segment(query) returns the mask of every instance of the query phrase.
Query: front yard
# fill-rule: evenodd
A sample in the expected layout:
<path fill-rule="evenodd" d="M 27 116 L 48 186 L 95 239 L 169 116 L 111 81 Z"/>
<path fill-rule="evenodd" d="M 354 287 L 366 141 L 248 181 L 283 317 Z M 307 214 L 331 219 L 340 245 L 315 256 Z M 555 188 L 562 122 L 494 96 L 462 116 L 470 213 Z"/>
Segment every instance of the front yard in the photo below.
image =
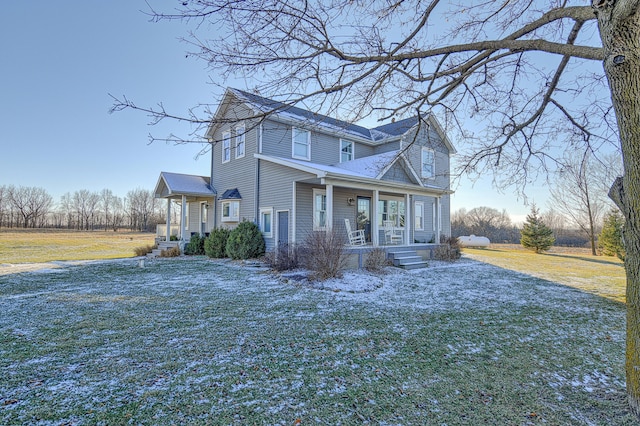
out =
<path fill-rule="evenodd" d="M 635 424 L 626 406 L 624 383 L 625 307 L 620 303 L 469 259 L 413 272 L 394 270 L 381 277 L 350 273 L 343 280 L 324 283 L 322 289 L 229 263 L 197 258 L 148 260 L 144 269 L 133 259 L 71 265 L 53 270 L 0 276 L 0 424 L 305 424 L 464 425 L 591 424 L 612 425 Z"/>

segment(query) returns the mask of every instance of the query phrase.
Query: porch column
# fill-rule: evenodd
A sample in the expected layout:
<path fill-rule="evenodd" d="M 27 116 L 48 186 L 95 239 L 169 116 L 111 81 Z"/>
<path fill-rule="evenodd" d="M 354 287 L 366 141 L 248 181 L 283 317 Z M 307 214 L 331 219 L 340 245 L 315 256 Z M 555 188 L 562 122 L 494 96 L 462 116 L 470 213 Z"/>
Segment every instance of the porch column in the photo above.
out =
<path fill-rule="evenodd" d="M 404 236 L 406 245 L 412 244 L 413 240 L 411 237 L 412 225 L 412 219 L 411 221 L 412 214 L 412 210 L 410 200 L 410 194 L 406 192 L 405 197 L 405 234 Z"/>
<path fill-rule="evenodd" d="M 180 238 L 181 240 L 185 240 L 186 226 L 185 228 L 186 222 L 186 205 L 187 207 L 186 199 L 186 195 L 182 195 L 182 202 L 181 215 L 180 234 Z"/>
<path fill-rule="evenodd" d="M 379 234 L 378 230 L 379 226 L 378 221 L 378 211 L 379 191 L 374 189 L 373 194 L 373 204 L 372 208 L 371 229 L 372 243 L 374 247 L 379 246 Z"/>
<path fill-rule="evenodd" d="M 437 244 L 440 242 L 441 228 L 440 230 L 441 224 L 441 202 L 440 197 L 436 197 L 435 200 L 435 213 L 434 218 L 436 233 L 435 239 L 435 243 Z"/>
<path fill-rule="evenodd" d="M 165 241 L 170 241 L 171 221 L 171 199 L 167 197 L 167 206 L 166 227 L 166 234 Z"/>
<path fill-rule="evenodd" d="M 326 222 L 327 220 L 326 227 L 329 232 L 333 227 L 333 184 L 328 184 L 325 186 L 326 190 L 326 216 L 327 214 Z"/>
<path fill-rule="evenodd" d="M 290 225 L 292 234 L 289 238 L 294 246 L 296 242 L 296 231 L 297 233 L 296 224 L 296 220 L 297 208 L 296 210 L 297 202 L 296 185 L 296 181 L 293 181 L 292 186 L 292 199 Z"/>

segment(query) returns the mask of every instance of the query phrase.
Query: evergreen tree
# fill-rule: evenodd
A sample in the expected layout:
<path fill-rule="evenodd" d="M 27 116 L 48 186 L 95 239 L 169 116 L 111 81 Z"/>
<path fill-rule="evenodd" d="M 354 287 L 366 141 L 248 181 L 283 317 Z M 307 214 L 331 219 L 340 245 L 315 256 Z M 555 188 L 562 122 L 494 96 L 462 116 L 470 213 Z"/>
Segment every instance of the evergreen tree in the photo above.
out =
<path fill-rule="evenodd" d="M 534 204 L 528 217 L 527 215 L 526 221 L 521 231 L 521 245 L 526 248 L 533 250 L 537 253 L 540 253 L 549 249 L 555 242 L 555 238 L 552 231 L 542 220 L 539 215 L 539 211 Z"/>
<path fill-rule="evenodd" d="M 625 260 L 625 250 L 623 245 L 622 232 L 622 228 L 624 224 L 624 218 L 618 210 L 612 210 L 605 218 L 603 225 L 603 227 L 598 239 L 598 244 L 601 249 L 603 254 L 609 256 L 616 256 L 622 260 Z"/>

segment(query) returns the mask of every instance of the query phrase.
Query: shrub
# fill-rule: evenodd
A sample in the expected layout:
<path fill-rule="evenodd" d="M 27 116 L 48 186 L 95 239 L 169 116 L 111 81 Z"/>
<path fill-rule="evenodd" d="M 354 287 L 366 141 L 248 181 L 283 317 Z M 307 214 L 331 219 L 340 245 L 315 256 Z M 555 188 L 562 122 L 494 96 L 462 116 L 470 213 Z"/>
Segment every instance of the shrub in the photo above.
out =
<path fill-rule="evenodd" d="M 190 242 L 186 244 L 184 251 L 184 255 L 205 255 L 204 245 L 205 241 L 205 237 L 198 234 L 195 234 L 191 236 Z"/>
<path fill-rule="evenodd" d="M 291 247 L 287 244 L 280 244 L 276 249 L 265 254 L 265 260 L 268 266 L 275 271 L 284 271 L 294 269 L 298 267 L 298 249 L 295 247 Z"/>
<path fill-rule="evenodd" d="M 598 238 L 598 244 L 604 255 L 611 256 L 615 256 L 624 261 L 626 253 L 623 242 L 623 234 L 624 218 L 620 212 L 616 210 L 612 210 L 605 218 L 601 233 Z"/>
<path fill-rule="evenodd" d="M 134 248 L 134 254 L 137 256 L 146 256 L 147 254 L 152 252 L 154 248 L 154 246 L 150 245 L 145 245 L 147 246 L 142 246 Z"/>
<path fill-rule="evenodd" d="M 385 267 L 392 265 L 388 258 L 385 250 L 378 247 L 368 252 L 365 257 L 364 262 L 364 269 L 371 272 L 382 272 Z"/>
<path fill-rule="evenodd" d="M 261 231 L 255 223 L 243 220 L 236 228 L 232 230 L 228 238 L 226 246 L 226 254 L 233 259 L 242 259 L 257 258 L 265 253 L 265 243 Z"/>
<path fill-rule="evenodd" d="M 170 241 L 179 241 L 178 236 L 176 235 L 170 235 Z"/>
<path fill-rule="evenodd" d="M 180 256 L 181 252 L 180 253 L 180 248 L 176 246 L 166 250 L 162 250 L 159 256 L 162 257 L 176 257 Z"/>
<path fill-rule="evenodd" d="M 204 251 L 207 256 L 211 258 L 223 258 L 227 257 L 226 252 L 226 245 L 230 234 L 230 230 L 226 228 L 217 228 L 212 230 L 209 236 L 205 239 L 204 244 Z"/>
<path fill-rule="evenodd" d="M 339 233 L 334 230 L 329 231 L 312 231 L 305 241 L 302 252 L 302 265 L 312 272 L 311 278 L 317 280 L 325 280 L 330 278 L 341 277 L 342 271 L 346 266 L 347 258 L 346 254 L 344 250 L 345 244 L 345 240 L 344 233 Z"/>
<path fill-rule="evenodd" d="M 437 260 L 449 261 L 453 261 L 458 260 L 461 256 L 461 248 L 457 237 L 445 237 L 441 239 L 441 244 L 434 249 L 434 258 Z"/>

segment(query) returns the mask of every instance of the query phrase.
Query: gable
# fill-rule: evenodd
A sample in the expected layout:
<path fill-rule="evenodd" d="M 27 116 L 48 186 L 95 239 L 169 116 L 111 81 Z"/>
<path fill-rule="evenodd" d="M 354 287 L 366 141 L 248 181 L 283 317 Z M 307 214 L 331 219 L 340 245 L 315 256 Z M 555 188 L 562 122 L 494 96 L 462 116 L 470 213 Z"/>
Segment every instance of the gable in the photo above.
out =
<path fill-rule="evenodd" d="M 403 160 L 399 160 L 394 162 L 380 178 L 382 180 L 387 181 L 404 183 L 409 184 L 420 184 L 411 174 L 407 169 L 406 164 Z"/>

